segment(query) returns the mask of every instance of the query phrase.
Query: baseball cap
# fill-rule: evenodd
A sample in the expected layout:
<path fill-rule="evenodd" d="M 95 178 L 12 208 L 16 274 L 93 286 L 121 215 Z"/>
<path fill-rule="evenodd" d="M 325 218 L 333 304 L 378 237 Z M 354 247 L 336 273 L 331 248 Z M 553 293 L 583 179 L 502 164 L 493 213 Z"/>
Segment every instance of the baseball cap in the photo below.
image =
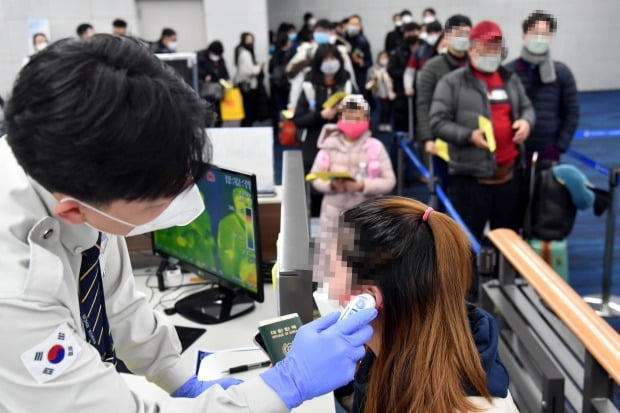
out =
<path fill-rule="evenodd" d="M 502 38 L 503 36 L 501 29 L 498 24 L 492 21 L 488 20 L 484 20 L 475 25 L 472 29 L 469 36 L 469 41 L 477 41 L 486 42 L 495 38 Z"/>

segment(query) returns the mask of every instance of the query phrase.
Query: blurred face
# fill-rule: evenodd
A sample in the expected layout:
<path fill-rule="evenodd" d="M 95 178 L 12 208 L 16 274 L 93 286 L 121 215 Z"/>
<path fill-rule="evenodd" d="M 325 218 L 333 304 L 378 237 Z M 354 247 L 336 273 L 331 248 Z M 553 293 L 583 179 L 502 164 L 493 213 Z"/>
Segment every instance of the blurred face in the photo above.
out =
<path fill-rule="evenodd" d="M 329 299 L 337 301 L 339 305 L 344 306 L 350 301 L 352 296 L 359 295 L 362 291 L 361 286 L 357 286 L 353 279 L 353 271 L 346 261 L 346 257 L 347 253 L 354 253 L 355 247 L 355 230 L 350 226 L 345 224 L 340 227 L 335 235 L 336 241 L 331 243 L 330 254 L 333 258 L 331 262 L 330 275 L 326 280 L 329 284 L 328 294 Z"/>
<path fill-rule="evenodd" d="M 177 42 L 177 35 L 175 34 L 176 35 L 172 35 L 164 37 L 162 43 L 167 46 L 171 44 L 176 44 Z"/>
<path fill-rule="evenodd" d="M 89 39 L 93 37 L 95 33 L 93 28 L 89 28 L 83 33 L 82 38 L 83 39 Z"/>
<path fill-rule="evenodd" d="M 484 42 L 478 41 L 474 41 L 471 45 L 469 49 L 470 58 L 473 66 L 482 72 L 491 73 L 496 71 L 501 63 L 502 53 L 503 47 L 502 38 L 496 38 Z"/>
<path fill-rule="evenodd" d="M 48 41 L 45 35 L 37 35 L 34 39 L 34 41 L 33 42 L 35 47 L 36 47 L 41 44 L 47 44 L 48 42 Z"/>
<path fill-rule="evenodd" d="M 455 53 L 462 53 L 466 52 L 469 46 L 469 35 L 471 31 L 471 27 L 462 25 L 461 26 L 455 27 L 445 33 L 445 40 L 447 43 L 449 50 Z"/>
<path fill-rule="evenodd" d="M 402 23 L 401 18 L 399 14 L 393 16 L 393 22 L 396 27 L 398 27 L 402 26 Z"/>
<path fill-rule="evenodd" d="M 531 52 L 535 54 L 545 54 L 549 49 L 553 37 L 553 33 L 551 31 L 549 21 L 536 21 L 534 25 L 528 29 L 528 30 L 523 36 L 525 47 Z"/>
<path fill-rule="evenodd" d="M 354 36 L 358 35 L 361 31 L 362 27 L 361 24 L 361 20 L 357 17 L 351 17 L 348 22 L 347 25 L 347 29 L 346 27 L 347 32 L 350 36 Z"/>
<path fill-rule="evenodd" d="M 251 35 L 246 35 L 244 39 L 244 44 L 249 45 L 253 45 L 254 43 L 254 37 Z"/>
<path fill-rule="evenodd" d="M 120 27 L 114 26 L 113 29 L 113 34 L 117 35 L 124 36 L 126 35 L 127 31 L 126 27 Z"/>
<path fill-rule="evenodd" d="M 346 109 L 341 112 L 341 119 L 346 122 L 350 122 L 353 123 L 366 120 L 368 119 L 364 111 L 362 110 L 358 110 Z"/>

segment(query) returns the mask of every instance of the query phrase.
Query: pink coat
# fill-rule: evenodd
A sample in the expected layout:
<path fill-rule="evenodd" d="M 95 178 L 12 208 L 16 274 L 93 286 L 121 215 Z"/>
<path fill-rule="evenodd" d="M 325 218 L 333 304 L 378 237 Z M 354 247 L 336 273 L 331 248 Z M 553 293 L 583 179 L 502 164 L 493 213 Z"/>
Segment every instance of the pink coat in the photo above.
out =
<path fill-rule="evenodd" d="M 337 225 L 337 219 L 341 212 L 371 198 L 389 193 L 395 186 L 396 180 L 390 159 L 384 146 L 378 139 L 371 137 L 369 131 L 356 141 L 350 142 L 345 139 L 342 133 L 335 124 L 325 124 L 318 139 L 318 145 L 319 151 L 310 172 L 325 171 L 348 171 L 354 178 L 358 173 L 359 166 L 362 161 L 367 165 L 364 179 L 364 189 L 362 193 L 339 192 L 332 192 L 329 181 L 323 181 L 319 179 L 312 181 L 313 186 L 316 190 L 325 194 L 321 206 L 321 230 Z"/>

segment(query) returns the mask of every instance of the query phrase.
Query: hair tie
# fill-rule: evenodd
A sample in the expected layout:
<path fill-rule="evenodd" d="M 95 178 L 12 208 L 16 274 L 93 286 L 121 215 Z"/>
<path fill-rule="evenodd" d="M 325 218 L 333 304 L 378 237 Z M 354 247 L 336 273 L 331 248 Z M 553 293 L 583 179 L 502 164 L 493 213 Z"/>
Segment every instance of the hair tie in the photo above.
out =
<path fill-rule="evenodd" d="M 427 207 L 427 208 L 424 213 L 422 218 L 423 222 L 427 222 L 429 216 L 432 211 L 434 211 L 435 210 L 431 207 Z"/>

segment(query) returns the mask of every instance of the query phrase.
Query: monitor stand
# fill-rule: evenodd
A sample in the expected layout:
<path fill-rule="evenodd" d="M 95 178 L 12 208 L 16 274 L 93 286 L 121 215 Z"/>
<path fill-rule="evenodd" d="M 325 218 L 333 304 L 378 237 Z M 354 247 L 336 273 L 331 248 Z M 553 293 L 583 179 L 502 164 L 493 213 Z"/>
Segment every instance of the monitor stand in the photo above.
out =
<path fill-rule="evenodd" d="M 197 292 L 186 297 L 176 302 L 174 307 L 177 313 L 192 321 L 203 324 L 217 324 L 237 317 L 252 311 L 255 307 L 254 301 L 246 296 L 224 287 L 220 286 Z"/>

